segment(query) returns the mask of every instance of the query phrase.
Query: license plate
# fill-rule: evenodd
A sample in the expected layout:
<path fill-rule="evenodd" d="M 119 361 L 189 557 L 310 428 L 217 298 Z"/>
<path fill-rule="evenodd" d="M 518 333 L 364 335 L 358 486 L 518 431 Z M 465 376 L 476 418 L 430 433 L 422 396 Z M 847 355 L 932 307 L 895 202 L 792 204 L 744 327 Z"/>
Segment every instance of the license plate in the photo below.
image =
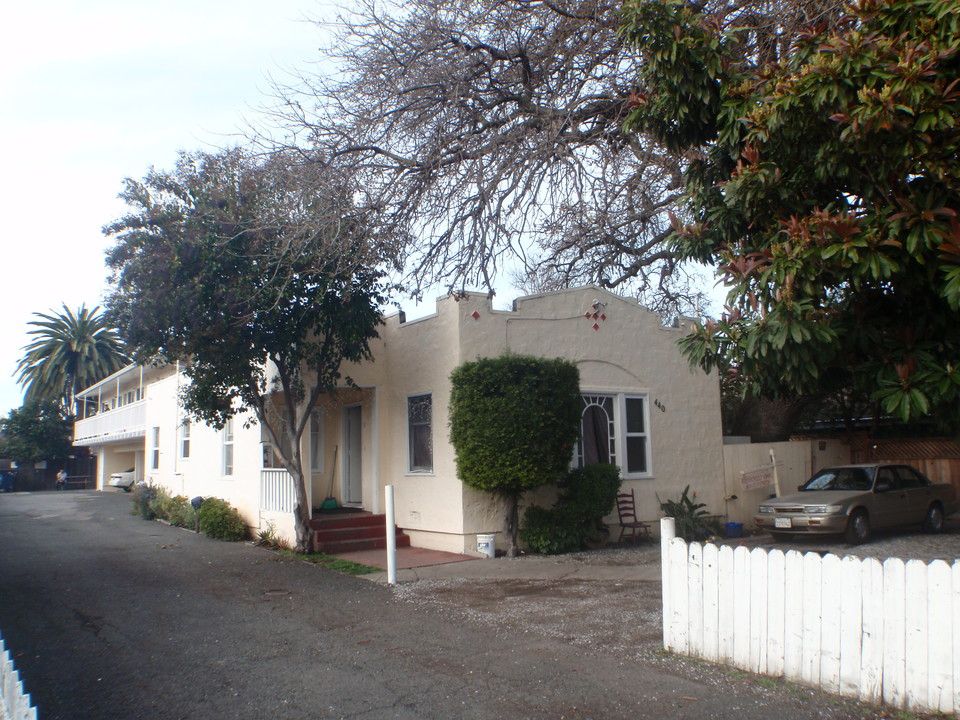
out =
<path fill-rule="evenodd" d="M 775 518 L 774 523 L 775 528 L 792 528 L 791 518 Z"/>

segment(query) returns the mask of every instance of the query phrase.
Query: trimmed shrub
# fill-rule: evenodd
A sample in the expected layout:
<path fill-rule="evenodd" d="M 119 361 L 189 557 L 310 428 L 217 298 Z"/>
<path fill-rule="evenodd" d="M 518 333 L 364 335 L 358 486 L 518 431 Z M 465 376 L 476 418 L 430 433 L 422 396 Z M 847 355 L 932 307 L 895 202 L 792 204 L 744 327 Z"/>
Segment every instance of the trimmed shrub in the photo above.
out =
<path fill-rule="evenodd" d="M 561 514 L 555 509 L 547 509 L 533 504 L 525 510 L 523 523 L 520 530 L 520 537 L 533 552 L 544 554 L 559 554 L 579 549 L 585 541 L 582 529 L 576 526 L 566 523 Z"/>
<path fill-rule="evenodd" d="M 545 554 L 558 554 L 582 549 L 602 525 L 602 518 L 612 512 L 621 483 L 618 466 L 607 464 L 597 464 L 571 470 L 560 484 L 561 494 L 552 510 L 533 505 L 525 511 L 520 536 L 532 551 Z"/>
<path fill-rule="evenodd" d="M 201 532 L 211 538 L 229 541 L 238 541 L 245 539 L 247 531 L 245 523 L 237 510 L 222 499 L 216 498 L 207 498 L 203 503 L 198 512 L 199 528 Z"/>
<path fill-rule="evenodd" d="M 616 498 L 622 483 L 619 468 L 615 465 L 602 463 L 590 465 L 570 471 L 561 484 L 563 492 L 558 503 L 564 510 L 568 518 L 575 522 L 596 528 L 605 516 L 609 515 L 614 509 Z"/>
<path fill-rule="evenodd" d="M 456 451 L 457 476 L 469 487 L 496 495 L 504 500 L 504 533 L 508 556 L 516 555 L 519 500 L 524 492 L 557 480 L 566 472 L 577 439 L 580 417 L 579 372 L 575 364 L 566 360 L 514 355 L 506 355 L 496 358 L 484 358 L 462 364 L 451 374 L 450 417 L 450 441 Z"/>

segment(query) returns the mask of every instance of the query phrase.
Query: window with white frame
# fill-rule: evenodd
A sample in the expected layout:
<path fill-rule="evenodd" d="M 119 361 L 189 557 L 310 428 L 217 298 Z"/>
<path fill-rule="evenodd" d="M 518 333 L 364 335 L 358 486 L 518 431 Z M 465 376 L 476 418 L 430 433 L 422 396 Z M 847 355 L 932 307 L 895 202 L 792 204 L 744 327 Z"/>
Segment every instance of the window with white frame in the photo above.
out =
<path fill-rule="evenodd" d="M 272 444 L 267 441 L 262 441 L 262 467 L 266 469 L 273 468 L 278 465 Z"/>
<path fill-rule="evenodd" d="M 324 425 L 323 420 L 323 416 L 319 410 L 315 410 L 311 412 L 310 423 L 310 455 L 311 471 L 314 473 L 319 473 L 323 471 L 324 456 L 323 433 Z"/>
<path fill-rule="evenodd" d="M 263 468 L 282 468 L 283 466 L 280 449 L 284 448 L 287 453 L 289 458 L 292 460 L 293 447 L 290 435 L 286 429 L 282 429 L 279 441 L 281 445 L 278 447 L 266 437 L 266 432 L 261 433 Z"/>
<path fill-rule="evenodd" d="M 233 420 L 231 417 L 226 423 L 222 432 L 223 461 L 222 465 L 223 475 L 228 476 L 233 475 L 234 463 L 234 431 Z"/>
<path fill-rule="evenodd" d="M 586 394 L 582 396 L 581 430 L 576 453 L 576 466 L 581 467 L 591 464 L 608 463 L 618 465 L 625 476 L 641 476 L 650 474 L 650 456 L 647 397 L 639 394 Z"/>
<path fill-rule="evenodd" d="M 191 419 L 185 417 L 179 428 L 179 456 L 183 459 L 188 459 L 190 456 Z"/>
<path fill-rule="evenodd" d="M 433 472 L 432 436 L 432 394 L 421 394 L 408 397 L 409 466 L 410 472 Z"/>
<path fill-rule="evenodd" d="M 155 426 L 151 428 L 150 464 L 150 470 L 159 470 L 160 448 L 160 427 Z"/>
<path fill-rule="evenodd" d="M 646 398 L 637 396 L 624 396 L 624 437 L 626 466 L 624 470 L 628 475 L 643 474 L 649 474 L 649 448 L 648 443 Z"/>

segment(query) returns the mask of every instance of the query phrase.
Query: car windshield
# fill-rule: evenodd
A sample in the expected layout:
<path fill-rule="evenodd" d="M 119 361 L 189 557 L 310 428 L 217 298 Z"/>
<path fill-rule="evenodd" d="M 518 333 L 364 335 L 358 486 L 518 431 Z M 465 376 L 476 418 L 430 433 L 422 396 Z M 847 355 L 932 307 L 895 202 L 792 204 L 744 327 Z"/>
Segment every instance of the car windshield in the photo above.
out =
<path fill-rule="evenodd" d="M 857 490 L 868 491 L 872 488 L 873 474 L 873 469 L 863 468 L 835 468 L 822 470 L 804 485 L 801 489 L 805 491 L 834 490 Z"/>

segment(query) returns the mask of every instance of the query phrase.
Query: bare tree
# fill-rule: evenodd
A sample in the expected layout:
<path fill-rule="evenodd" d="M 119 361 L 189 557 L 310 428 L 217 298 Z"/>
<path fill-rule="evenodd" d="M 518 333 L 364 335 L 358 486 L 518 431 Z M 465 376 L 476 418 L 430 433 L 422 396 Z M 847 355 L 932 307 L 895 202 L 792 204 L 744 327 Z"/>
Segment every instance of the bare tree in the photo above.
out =
<path fill-rule="evenodd" d="M 417 0 L 403 5 L 368 1 L 339 19 L 341 32 L 329 53 L 341 72 L 334 76 L 305 74 L 277 91 L 272 117 L 287 133 L 288 144 L 300 148 L 306 161 L 347 168 L 362 181 L 364 202 L 377 209 L 384 230 L 410 237 L 405 260 L 416 290 L 440 281 L 455 289 L 471 286 L 492 287 L 495 277 L 519 266 L 526 270 L 545 269 L 562 283 L 596 282 L 611 287 L 634 281 L 640 289 L 671 286 L 666 280 L 677 268 L 661 241 L 668 227 L 663 211 L 677 201 L 681 182 L 677 159 L 620 130 L 629 102 L 634 61 L 617 37 L 617 5 L 599 0 L 560 0 L 556 3 L 515 0 Z"/>
<path fill-rule="evenodd" d="M 518 271 L 559 287 L 589 282 L 632 290 L 662 311 L 695 300 L 698 293 L 664 241 L 670 229 L 668 211 L 676 212 L 682 191 L 683 158 L 621 127 L 636 97 L 641 60 L 618 36 L 622 3 L 605 0 L 411 0 L 407 2 L 361 0 L 352 11 L 343 11 L 336 22 L 339 32 L 324 59 L 335 64 L 336 74 L 304 74 L 276 90 L 271 136 L 279 134 L 308 161 L 341 167 L 362 182 L 363 202 L 376 209 L 383 232 L 409 238 L 404 259 L 414 291 L 443 282 L 452 289 L 492 286 L 496 276 Z M 755 9 L 753 48 L 770 36 L 765 26 L 786 27 L 770 13 L 793 3 L 752 0 L 717 5 L 717 16 L 738 23 Z M 746 55 L 759 58 L 761 50 L 748 49 Z"/>

